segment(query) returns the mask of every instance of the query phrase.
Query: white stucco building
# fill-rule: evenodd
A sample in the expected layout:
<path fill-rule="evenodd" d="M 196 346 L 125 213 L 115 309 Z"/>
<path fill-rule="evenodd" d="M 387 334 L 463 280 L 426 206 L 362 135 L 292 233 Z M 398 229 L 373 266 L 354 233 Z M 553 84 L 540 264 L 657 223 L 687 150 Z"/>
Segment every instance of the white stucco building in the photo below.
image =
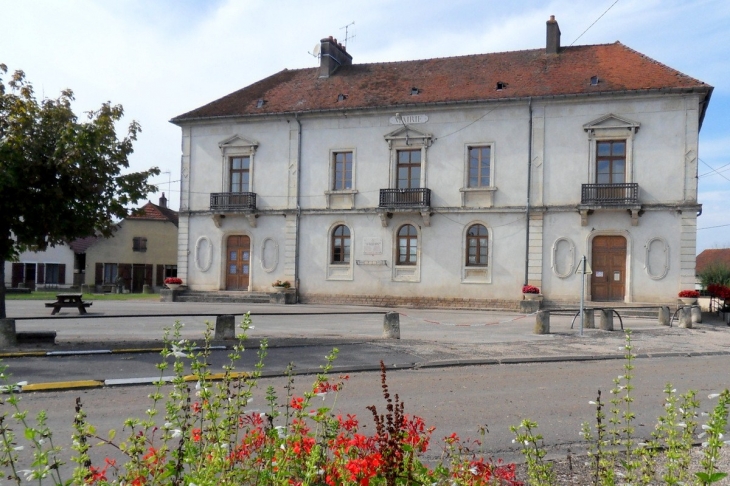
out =
<path fill-rule="evenodd" d="M 558 22 L 548 20 L 546 48 L 532 50 L 390 63 L 353 64 L 351 55 L 332 38 L 321 40 L 320 68 L 285 70 L 172 120 L 182 128 L 182 191 L 179 228 L 178 274 L 192 290 L 269 291 L 273 280 L 295 281 L 302 302 L 326 302 L 516 308 L 525 282 L 540 287 L 546 300 L 577 302 L 581 291 L 581 277 L 574 272 L 583 254 L 594 271 L 584 287 L 589 301 L 675 302 L 678 290 L 694 288 L 696 220 L 701 207 L 697 200 L 698 135 L 713 88 L 618 43 L 561 48 Z"/>

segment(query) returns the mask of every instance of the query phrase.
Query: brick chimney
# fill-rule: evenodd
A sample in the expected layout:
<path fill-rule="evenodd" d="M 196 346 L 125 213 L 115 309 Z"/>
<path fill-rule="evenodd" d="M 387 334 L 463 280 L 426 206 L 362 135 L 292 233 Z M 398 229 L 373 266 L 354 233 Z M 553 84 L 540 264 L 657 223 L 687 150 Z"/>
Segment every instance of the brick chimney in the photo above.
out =
<path fill-rule="evenodd" d="M 318 74 L 319 78 L 327 78 L 335 72 L 338 67 L 352 64 L 352 57 L 346 52 L 346 48 L 330 35 L 328 38 L 321 39 L 320 54 L 320 65 Z"/>
<path fill-rule="evenodd" d="M 546 54 L 558 54 L 560 50 L 560 37 L 561 33 L 557 22 L 554 15 L 551 15 L 549 20 L 546 22 L 547 26 L 546 41 Z"/>
<path fill-rule="evenodd" d="M 167 207 L 167 198 L 165 197 L 165 193 L 163 192 L 161 197 L 159 198 L 159 202 L 158 206 L 163 207 Z"/>

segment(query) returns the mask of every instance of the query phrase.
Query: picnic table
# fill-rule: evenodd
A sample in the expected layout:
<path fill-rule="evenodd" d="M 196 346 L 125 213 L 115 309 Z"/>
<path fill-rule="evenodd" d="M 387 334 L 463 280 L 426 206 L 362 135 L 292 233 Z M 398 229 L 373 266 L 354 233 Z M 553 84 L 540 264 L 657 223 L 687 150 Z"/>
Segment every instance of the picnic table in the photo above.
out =
<path fill-rule="evenodd" d="M 48 303 L 44 305 L 49 308 L 53 308 L 51 315 L 57 314 L 61 308 L 78 308 L 80 314 L 86 314 L 86 307 L 92 306 L 92 302 L 82 302 L 82 293 L 61 293 L 56 295 L 56 302 Z"/>

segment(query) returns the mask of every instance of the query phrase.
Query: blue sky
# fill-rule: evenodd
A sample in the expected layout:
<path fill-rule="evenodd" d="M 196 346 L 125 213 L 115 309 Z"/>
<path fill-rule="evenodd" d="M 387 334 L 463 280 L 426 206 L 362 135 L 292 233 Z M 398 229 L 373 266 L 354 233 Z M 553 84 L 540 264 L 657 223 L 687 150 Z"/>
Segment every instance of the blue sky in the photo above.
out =
<path fill-rule="evenodd" d="M 342 27 L 354 21 L 348 48 L 356 63 L 405 60 L 537 48 L 545 45 L 545 21 L 554 14 L 560 24 L 563 45 L 590 44 L 621 42 L 638 51 L 715 87 L 700 136 L 700 201 L 704 207 L 698 222 L 698 249 L 730 247 L 730 51 L 730 3 L 726 0 L 598 0 L 591 2 L 574 1 L 408 0 L 295 1 L 291 0 L 120 0 L 110 1 L 73 0 L 0 0 L 3 32 L 0 36 L 0 59 L 10 70 L 23 69 L 40 96 L 54 97 L 67 86 L 75 90 L 77 113 L 95 109 L 105 100 L 124 105 L 128 121 L 138 120 L 143 128 L 130 161 L 135 171 L 156 165 L 166 172 L 154 180 L 166 192 L 174 209 L 179 206 L 180 131 L 167 120 L 281 70 L 316 66 L 318 61 L 308 54 L 321 38 L 330 35 L 344 39 Z"/>

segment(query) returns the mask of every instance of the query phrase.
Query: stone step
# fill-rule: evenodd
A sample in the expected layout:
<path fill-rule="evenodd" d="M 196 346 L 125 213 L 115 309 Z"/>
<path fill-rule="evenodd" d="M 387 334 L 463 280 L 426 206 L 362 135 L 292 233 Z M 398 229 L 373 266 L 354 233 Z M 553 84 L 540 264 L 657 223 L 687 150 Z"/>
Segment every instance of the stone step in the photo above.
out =
<path fill-rule="evenodd" d="M 231 303 L 270 303 L 271 299 L 269 294 L 264 292 L 246 292 L 214 291 L 208 292 L 187 290 L 176 295 L 175 300 L 178 302 L 208 302 Z"/>

